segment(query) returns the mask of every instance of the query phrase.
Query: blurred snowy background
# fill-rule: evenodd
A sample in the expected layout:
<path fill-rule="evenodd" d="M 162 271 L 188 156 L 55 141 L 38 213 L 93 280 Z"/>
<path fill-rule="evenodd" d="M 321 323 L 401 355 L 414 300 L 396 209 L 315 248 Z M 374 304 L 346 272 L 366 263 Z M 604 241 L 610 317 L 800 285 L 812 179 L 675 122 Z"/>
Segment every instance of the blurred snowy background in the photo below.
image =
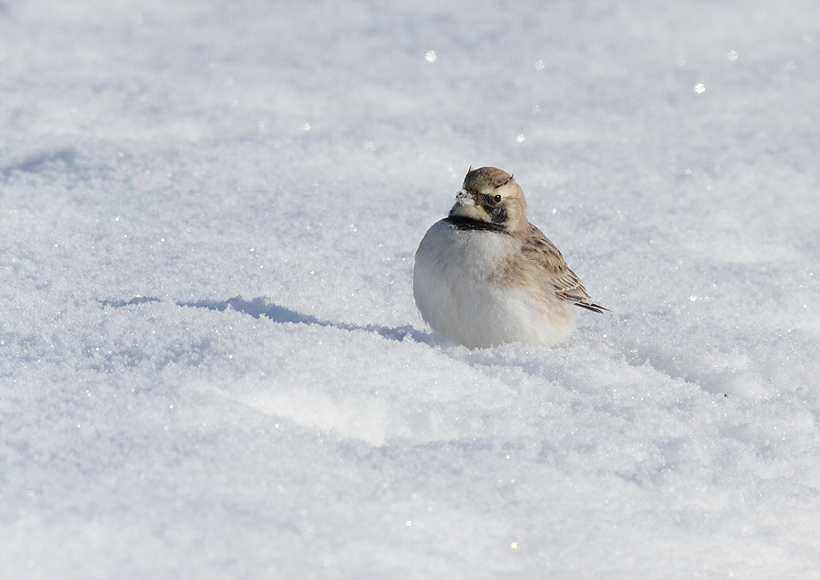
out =
<path fill-rule="evenodd" d="M 820 578 L 820 4 L 816 1 L 434 2 L 2 1 L 0 7 L 0 571 L 2 579 L 210 578 Z M 446 214 L 469 166 L 493 165 L 515 174 L 529 201 L 530 219 L 554 241 L 608 315 L 583 314 L 571 341 L 553 350 L 517 344 L 473 352 L 448 344 L 425 327 L 412 302 L 412 255 L 427 227 Z"/>

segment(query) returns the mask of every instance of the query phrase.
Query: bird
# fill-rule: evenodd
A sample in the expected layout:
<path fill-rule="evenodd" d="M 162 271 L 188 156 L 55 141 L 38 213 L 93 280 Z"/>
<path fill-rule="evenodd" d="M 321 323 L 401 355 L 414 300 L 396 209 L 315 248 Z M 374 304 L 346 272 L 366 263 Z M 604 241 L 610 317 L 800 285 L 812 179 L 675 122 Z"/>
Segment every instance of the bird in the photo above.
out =
<path fill-rule="evenodd" d="M 452 342 L 474 349 L 516 342 L 552 347 L 563 341 L 574 331 L 577 307 L 600 313 L 609 310 L 593 302 L 578 276 L 569 268 L 557 247 L 535 226 L 528 222 L 526 201 L 522 190 L 512 175 L 494 167 L 470 168 L 448 216 L 432 225 L 422 239 L 415 255 L 413 286 L 415 303 L 424 321 L 436 332 Z"/>

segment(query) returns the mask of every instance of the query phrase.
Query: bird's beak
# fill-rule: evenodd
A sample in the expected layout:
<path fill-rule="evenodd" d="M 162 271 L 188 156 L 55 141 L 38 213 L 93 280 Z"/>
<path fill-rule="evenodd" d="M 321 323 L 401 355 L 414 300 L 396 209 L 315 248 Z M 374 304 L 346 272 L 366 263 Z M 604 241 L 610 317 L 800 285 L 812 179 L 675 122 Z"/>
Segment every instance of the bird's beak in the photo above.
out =
<path fill-rule="evenodd" d="M 472 194 L 466 190 L 462 189 L 457 193 L 456 198 L 456 205 L 463 206 L 470 206 L 475 205 L 475 201 Z"/>
<path fill-rule="evenodd" d="M 480 221 L 491 221 L 485 209 L 481 206 L 477 204 L 473 193 L 463 189 L 456 195 L 456 201 L 450 212 L 450 216 L 459 216 Z"/>

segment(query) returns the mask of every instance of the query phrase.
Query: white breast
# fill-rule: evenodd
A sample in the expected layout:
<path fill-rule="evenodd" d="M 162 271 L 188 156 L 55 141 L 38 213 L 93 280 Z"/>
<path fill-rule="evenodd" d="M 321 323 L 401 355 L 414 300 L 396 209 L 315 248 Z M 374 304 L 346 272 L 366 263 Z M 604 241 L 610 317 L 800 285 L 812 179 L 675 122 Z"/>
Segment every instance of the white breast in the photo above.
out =
<path fill-rule="evenodd" d="M 545 315 L 544 307 L 520 287 L 499 284 L 495 275 L 497 268 L 510 257 L 511 253 L 520 251 L 515 239 L 504 233 L 482 230 L 461 230 L 442 219 L 432 226 L 425 235 L 416 254 L 414 273 L 414 297 L 422 317 L 438 333 L 455 342 L 471 348 L 484 347 L 517 341 L 551 346 L 561 341 L 573 330 L 574 314 L 565 305 L 557 305 L 563 315 L 556 318 L 563 321 L 557 325 L 554 316 L 548 319 Z"/>

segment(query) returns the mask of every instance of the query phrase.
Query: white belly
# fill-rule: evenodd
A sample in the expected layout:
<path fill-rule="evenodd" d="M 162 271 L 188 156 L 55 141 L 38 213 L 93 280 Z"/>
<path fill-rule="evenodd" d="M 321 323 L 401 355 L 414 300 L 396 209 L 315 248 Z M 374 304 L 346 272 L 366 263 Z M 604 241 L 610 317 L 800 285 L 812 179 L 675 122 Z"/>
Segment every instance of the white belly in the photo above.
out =
<path fill-rule="evenodd" d="M 414 273 L 414 297 L 422 317 L 435 331 L 454 342 L 473 348 L 484 347 L 513 342 L 522 342 L 552 346 L 566 338 L 574 328 L 574 314 L 569 306 L 555 302 L 553 306 L 561 311 L 558 316 L 546 317 L 543 305 L 521 288 L 499 285 L 493 278 L 494 268 L 518 248 L 505 233 L 474 230 L 460 230 L 442 219 L 432 226 L 425 235 L 416 254 Z"/>

